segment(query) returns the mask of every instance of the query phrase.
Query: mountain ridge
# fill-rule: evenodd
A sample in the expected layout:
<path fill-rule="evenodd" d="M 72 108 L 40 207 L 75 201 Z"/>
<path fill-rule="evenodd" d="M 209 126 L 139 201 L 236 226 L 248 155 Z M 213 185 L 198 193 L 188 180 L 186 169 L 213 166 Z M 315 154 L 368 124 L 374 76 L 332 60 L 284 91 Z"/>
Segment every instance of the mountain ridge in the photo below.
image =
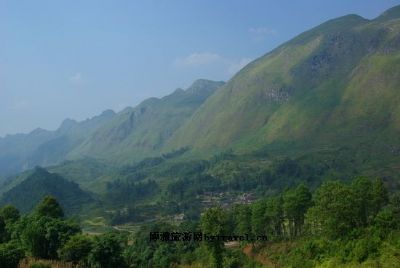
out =
<path fill-rule="evenodd" d="M 191 146 L 199 151 L 218 147 L 222 150 L 232 146 L 240 150 L 256 149 L 265 145 L 299 141 L 307 148 L 317 137 L 320 141 L 323 134 L 327 139 L 330 133 L 321 133 L 321 129 L 333 130 L 332 126 L 323 126 L 328 118 L 335 120 L 331 115 L 334 111 L 344 109 L 344 103 L 340 103 L 345 90 L 351 82 L 351 74 L 362 67 L 363 62 L 373 56 L 380 57 L 385 53 L 397 54 L 399 46 L 396 37 L 399 33 L 397 18 L 391 17 L 381 23 L 381 19 L 368 20 L 356 15 L 350 15 L 327 21 L 297 36 L 249 64 L 240 71 L 211 97 L 176 134 L 169 145 L 169 149 L 184 146 Z M 391 86 L 387 91 L 396 92 Z M 396 77 L 392 75 L 392 81 L 397 81 Z M 393 103 L 393 100 L 387 99 L 388 103 Z M 388 30 L 388 23 L 393 25 Z M 349 134 L 353 131 L 348 129 Z"/>
<path fill-rule="evenodd" d="M 37 165 L 42 165 L 46 166 L 60 163 L 64 158 L 67 152 L 77 145 L 83 138 L 105 122 L 109 120 L 114 116 L 114 112 L 108 110 L 99 115 L 79 122 L 69 119 L 63 121 L 59 128 L 53 131 L 45 130 L 41 128 L 36 129 L 27 134 L 22 134 L 8 135 L 0 140 L 0 174 L 7 175 L 30 169 Z"/>
<path fill-rule="evenodd" d="M 129 135 L 131 125 L 137 116 L 145 113 L 146 109 L 153 107 L 149 112 L 154 111 L 159 114 L 174 110 L 173 104 L 181 108 L 169 115 L 182 118 L 176 121 L 183 120 L 212 94 L 217 87 L 221 86 L 225 82 L 219 81 L 213 81 L 205 79 L 197 79 L 187 90 L 177 89 L 172 93 L 160 98 L 149 98 L 144 100 L 138 105 L 134 107 L 127 107 L 118 114 L 109 109 L 104 111 L 99 115 L 80 121 L 68 118 L 64 120 L 56 130 L 50 131 L 40 128 L 35 129 L 27 134 L 20 134 L 8 135 L 0 139 L 0 176 L 3 177 L 15 173 L 30 169 L 37 165 L 44 166 L 49 166 L 59 164 L 63 161 L 70 160 L 83 159 L 87 157 L 94 158 L 102 158 L 102 154 L 98 153 L 98 147 L 103 146 L 96 144 L 90 149 L 91 138 L 95 139 L 104 134 L 97 134 L 102 128 L 106 130 L 108 122 L 110 126 L 126 123 L 122 128 L 122 132 L 112 134 L 116 140 L 123 139 L 117 135 Z M 141 134 L 150 136 L 144 132 L 160 131 L 160 140 L 164 139 L 164 136 L 168 137 L 168 132 L 162 133 L 161 128 L 157 130 L 155 121 L 151 129 L 146 130 Z M 155 151 L 157 144 L 156 137 L 149 137 L 150 141 L 143 141 L 153 143 L 153 148 L 148 149 L 148 151 Z M 174 125 L 169 127 L 170 133 L 179 126 L 180 122 L 173 122 Z M 103 152 L 103 155 L 107 155 L 111 150 Z M 140 159 L 139 152 L 135 159 Z M 166 115 L 163 120 L 169 120 Z M 111 151 L 117 151 L 121 149 L 117 148 Z M 156 108 L 161 105 L 165 108 Z M 158 124 L 163 124 L 159 119 Z M 115 145 L 112 140 L 110 145 Z M 97 151 L 93 154 L 91 150 Z M 133 139 L 141 138 L 136 136 Z"/>
<path fill-rule="evenodd" d="M 169 95 L 159 98 L 150 98 L 145 100 L 137 106 L 120 112 L 114 120 L 104 125 L 90 137 L 79 147 L 70 154 L 70 158 L 90 157 L 108 159 L 117 157 L 117 161 L 123 162 L 127 159 L 138 160 L 151 156 L 156 156 L 160 154 L 161 149 L 166 141 L 191 115 L 207 98 L 213 94 L 216 89 L 225 83 L 221 81 L 216 82 L 204 79 L 198 79 L 189 87 L 186 90 L 178 89 Z"/>
<path fill-rule="evenodd" d="M 73 142 L 61 135 L 49 139 L 48 132 L 38 129 L 30 133 L 38 147 L 23 142 L 25 136 L 17 135 L 15 146 L 24 154 L 27 149 L 35 151 L 22 160 L 9 149 L 0 154 L 0 171 L 10 165 L 12 170 L 25 170 L 36 164 L 49 165 L 59 163 L 64 160 L 74 160 L 88 158 L 109 161 L 115 164 L 128 164 L 183 148 L 192 148 L 188 154 L 207 156 L 233 148 L 237 152 L 247 153 L 262 149 L 279 151 L 287 155 L 296 150 L 311 151 L 349 147 L 355 148 L 355 155 L 360 144 L 367 144 L 373 152 L 385 155 L 384 159 L 395 157 L 386 148 L 397 148 L 400 117 L 400 112 L 396 105 L 399 99 L 398 89 L 398 67 L 400 48 L 400 6 L 396 6 L 372 20 L 353 14 L 329 20 L 298 35 L 245 66 L 226 83 L 199 79 L 186 90 L 178 89 L 163 98 L 148 98 L 135 107 L 129 107 L 118 113 L 104 112 L 109 119 L 89 127 L 90 131 L 84 130 L 74 136 Z M 80 129 L 76 121 L 67 119 L 60 125 L 59 132 Z M 3 137 L 0 141 L 0 146 L 5 143 Z M 11 164 L 22 162 L 19 167 Z"/>

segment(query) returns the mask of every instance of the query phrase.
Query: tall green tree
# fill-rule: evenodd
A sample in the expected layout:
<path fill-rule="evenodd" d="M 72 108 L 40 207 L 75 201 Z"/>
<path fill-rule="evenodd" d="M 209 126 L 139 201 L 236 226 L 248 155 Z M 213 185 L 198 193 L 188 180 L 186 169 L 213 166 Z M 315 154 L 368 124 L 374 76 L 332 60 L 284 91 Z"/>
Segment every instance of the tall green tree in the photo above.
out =
<path fill-rule="evenodd" d="M 273 238 L 282 238 L 284 234 L 284 228 L 283 221 L 284 223 L 283 205 L 283 201 L 282 197 L 274 197 L 273 198 L 269 198 L 266 202 L 265 217 L 267 221 L 267 228 L 266 232 L 268 237 Z"/>
<path fill-rule="evenodd" d="M 250 206 L 246 205 L 238 205 L 238 206 L 234 208 L 234 212 L 236 225 L 235 232 L 240 235 L 249 234 L 249 236 L 252 232 L 251 224 L 252 212 Z"/>
<path fill-rule="evenodd" d="M 265 235 L 266 233 L 266 228 L 267 222 L 265 216 L 265 209 L 266 209 L 264 201 L 255 202 L 252 206 L 251 216 L 251 220 L 252 234 L 255 236 Z"/>
<path fill-rule="evenodd" d="M 114 233 L 108 233 L 95 237 L 94 240 L 93 247 L 88 257 L 88 261 L 91 267 L 96 268 L 112 268 L 117 267 L 122 268 L 126 266 L 123 256 L 123 249 L 125 246 L 125 241 L 122 240 L 121 237 Z"/>
<path fill-rule="evenodd" d="M 308 209 L 311 205 L 312 197 L 310 190 L 303 184 L 299 184 L 296 188 L 288 190 L 284 193 L 283 198 L 283 206 L 284 212 L 289 224 L 289 233 L 292 238 L 301 234 L 304 223 L 305 215 Z"/>
<path fill-rule="evenodd" d="M 373 215 L 375 215 L 385 206 L 389 203 L 389 194 L 387 189 L 384 184 L 383 180 L 379 178 L 376 179 L 372 181 L 372 210 Z"/>
<path fill-rule="evenodd" d="M 8 235 L 6 229 L 6 224 L 2 217 L 0 217 L 0 243 L 6 242 L 8 239 Z"/>
<path fill-rule="evenodd" d="M 0 244 L 0 267 L 9 268 L 17 268 L 20 261 L 25 255 L 23 250 L 20 245 L 17 241 L 11 241 L 7 243 Z"/>
<path fill-rule="evenodd" d="M 383 181 L 379 179 L 376 179 L 372 181 L 369 179 L 364 177 L 360 177 L 355 179 L 351 184 L 351 188 L 355 194 L 359 205 L 360 211 L 359 210 L 360 216 L 361 225 L 366 226 L 372 223 L 374 219 L 378 213 L 384 206 L 388 204 L 389 199 L 387 190 L 383 183 Z"/>
<path fill-rule="evenodd" d="M 55 198 L 51 196 L 45 196 L 41 202 L 37 207 L 36 210 L 37 214 L 41 217 L 43 216 L 47 216 L 53 218 L 60 218 L 64 217 L 64 212 L 61 206 Z"/>
<path fill-rule="evenodd" d="M 0 209 L 0 217 L 6 222 L 13 223 L 17 221 L 20 217 L 20 213 L 18 209 L 11 205 L 6 205 Z"/>
<path fill-rule="evenodd" d="M 349 186 L 337 181 L 330 181 L 322 184 L 317 190 L 314 196 L 314 206 L 308 210 L 307 216 L 312 227 L 312 231 L 321 233 L 329 238 L 334 239 L 346 236 L 353 230 L 360 225 L 360 206 L 356 195 Z"/>
<path fill-rule="evenodd" d="M 200 222 L 201 229 L 204 235 L 211 236 L 219 236 L 226 235 L 227 223 L 227 215 L 221 207 L 214 207 L 216 208 L 211 208 L 205 211 L 201 216 L 201 224 Z M 223 268 L 223 256 L 224 242 L 218 239 L 214 239 L 211 241 L 204 241 L 207 247 L 211 252 L 213 259 L 213 266 L 216 268 Z"/>
<path fill-rule="evenodd" d="M 69 239 L 63 246 L 60 250 L 59 253 L 61 259 L 68 262 L 72 262 L 76 264 L 81 263 L 83 266 L 87 261 L 89 254 L 93 247 L 93 240 L 86 235 L 76 234 Z"/>
<path fill-rule="evenodd" d="M 27 221 L 27 223 L 21 235 L 25 247 L 26 247 L 33 257 L 49 259 L 58 259 L 57 251 L 68 241 L 70 237 L 80 232 L 80 227 L 75 223 L 49 217 L 43 217 L 31 216 Z"/>

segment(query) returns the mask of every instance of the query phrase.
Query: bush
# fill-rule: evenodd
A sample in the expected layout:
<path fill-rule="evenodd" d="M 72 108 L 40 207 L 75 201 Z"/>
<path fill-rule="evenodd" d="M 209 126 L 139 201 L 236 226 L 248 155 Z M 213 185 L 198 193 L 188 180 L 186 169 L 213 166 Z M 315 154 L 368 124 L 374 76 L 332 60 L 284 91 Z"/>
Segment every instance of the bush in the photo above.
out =
<path fill-rule="evenodd" d="M 93 243 L 91 238 L 87 236 L 79 234 L 78 234 L 71 237 L 59 252 L 59 255 L 62 260 L 67 261 L 71 261 L 77 263 L 81 261 L 85 261 L 87 258 L 93 246 Z"/>
<path fill-rule="evenodd" d="M 374 236 L 370 237 L 371 236 L 367 236 L 356 241 L 356 242 L 351 254 L 354 260 L 360 263 L 364 262 L 365 261 L 370 257 L 374 257 L 377 255 L 378 249 L 380 246 L 380 242 L 378 239 L 374 239 Z"/>
<path fill-rule="evenodd" d="M 92 268 L 93 267 L 102 267 L 106 268 L 110 267 L 121 267 L 119 268 L 125 267 L 125 263 L 122 254 L 125 242 L 117 234 L 111 233 L 107 233 L 96 237 L 94 239 L 93 247 L 88 257 L 88 260 Z"/>
<path fill-rule="evenodd" d="M 4 244 L 0 244 L 0 267 L 5 267 L 9 268 L 18 267 L 18 264 L 21 259 L 24 258 L 24 252 L 19 246 L 16 242 L 12 241 Z"/>

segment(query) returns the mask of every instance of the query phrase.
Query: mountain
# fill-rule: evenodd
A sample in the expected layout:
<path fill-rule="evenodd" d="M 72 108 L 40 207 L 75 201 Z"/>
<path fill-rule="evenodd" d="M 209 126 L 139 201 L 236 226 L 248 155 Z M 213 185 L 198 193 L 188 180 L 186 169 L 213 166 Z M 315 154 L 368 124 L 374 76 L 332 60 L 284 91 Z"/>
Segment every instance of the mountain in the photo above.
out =
<path fill-rule="evenodd" d="M 26 172 L 9 180 L 0 187 L 4 202 L 14 202 L 29 211 L 28 202 L 33 204 L 42 193 L 36 184 L 54 194 L 58 194 L 57 185 L 63 185 L 75 196 L 82 196 L 75 183 L 85 190 L 96 193 L 100 201 L 96 212 L 114 223 L 168 216 L 172 214 L 184 212 L 194 216 L 214 193 L 226 194 L 226 204 L 235 202 L 239 192 L 252 192 L 259 197 L 276 193 L 303 181 L 314 188 L 327 179 L 349 180 L 357 176 L 380 177 L 393 189 L 399 188 L 400 137 L 400 7 L 394 7 L 372 21 L 356 15 L 349 15 L 328 21 L 294 38 L 247 65 L 226 83 L 198 80 L 186 90 L 178 89 L 164 98 L 150 98 L 133 108 L 128 108 L 84 130 L 79 123 L 69 120 L 65 121 L 58 131 L 62 133 L 77 133 L 79 142 L 65 150 L 56 143 L 41 155 L 57 157 L 59 153 L 65 161 L 61 164 L 48 168 L 54 175 L 39 169 L 39 177 L 37 170 Z M 16 135 L 14 145 L 17 150 L 38 151 L 31 143 L 49 144 L 53 134 L 39 129 L 26 136 Z M 8 156 L 13 154 L 9 148 Z"/>
<path fill-rule="evenodd" d="M 28 134 L 7 135 L 6 137 L 0 139 L 0 174 L 5 175 L 15 173 L 35 167 L 37 165 L 47 166 L 57 164 L 64 160 L 68 152 L 81 143 L 88 136 L 92 133 L 99 127 L 114 117 L 115 113 L 108 109 L 98 116 L 79 122 L 69 119 L 64 120 L 60 127 L 54 131 L 48 131 L 39 128 Z"/>
<path fill-rule="evenodd" d="M 221 151 L 232 148 L 239 152 L 263 150 L 285 154 L 314 152 L 320 150 L 330 150 L 334 151 L 347 148 L 359 159 L 365 162 L 379 160 L 388 161 L 392 159 L 396 169 L 400 153 L 400 6 L 389 10 L 374 20 L 368 20 L 356 15 L 350 15 L 331 20 L 303 33 L 249 64 L 240 71 L 229 81 L 215 92 L 173 136 L 168 143 L 165 150 L 188 146 L 199 152 L 210 152 Z"/>
<path fill-rule="evenodd" d="M 93 201 L 92 197 L 87 193 L 80 189 L 80 187 L 75 183 L 67 180 L 55 173 L 50 173 L 46 170 L 42 168 L 35 168 L 26 179 L 16 186 L 2 195 L 0 199 L 0 205 L 11 204 L 17 207 L 20 211 L 25 213 L 31 211 L 38 202 L 43 199 L 44 196 L 51 195 L 55 197 L 60 203 L 67 213 L 77 213 L 85 204 L 89 204 Z"/>
<path fill-rule="evenodd" d="M 129 158 L 130 161 L 140 159 L 147 156 L 159 154 L 162 147 L 173 134 L 216 89 L 225 83 L 202 79 L 198 79 L 187 90 L 177 89 L 171 94 L 160 99 L 156 98 L 147 99 L 134 108 L 129 107 L 117 114 L 110 110 L 104 111 L 101 115 L 79 122 L 69 119 L 64 120 L 59 128 L 55 131 L 48 131 L 39 128 L 27 134 L 8 135 L 4 138 L 0 138 L 0 182 L 8 175 L 31 169 L 37 165 L 44 166 L 56 165 L 66 160 L 75 160 L 91 158 L 111 160 L 119 162 L 123 162 Z"/>
<path fill-rule="evenodd" d="M 151 98 L 144 101 L 134 108 L 128 108 L 118 114 L 111 120 L 102 126 L 89 137 L 78 147 L 69 154 L 69 158 L 78 158 L 87 157 L 107 159 L 111 159 L 115 162 L 120 163 L 142 159 L 149 156 L 159 155 L 164 146 L 174 134 L 211 95 L 220 87 L 225 83 L 223 82 L 218 82 L 200 79 L 193 83 L 187 90 L 177 89 L 171 94 L 162 98 Z"/>
<path fill-rule="evenodd" d="M 162 98 L 150 98 L 133 108 L 127 108 L 117 114 L 107 112 L 97 118 L 78 123 L 72 120 L 66 120 L 57 131 L 53 132 L 38 129 L 27 135 L 15 135 L 0 139 L 0 170 L 4 173 L 28 169 L 38 164 L 47 166 L 59 163 L 66 159 L 74 161 L 61 168 L 67 175 L 69 165 L 78 171 L 68 172 L 72 179 L 79 182 L 79 172 L 83 165 L 80 159 L 91 159 L 84 180 L 84 187 L 94 187 L 96 178 L 102 177 L 96 170 L 105 163 L 113 165 L 131 164 L 150 157 L 190 148 L 186 155 L 207 157 L 232 149 L 236 154 L 261 153 L 277 156 L 299 157 L 307 155 L 314 159 L 321 154 L 344 157 L 355 166 L 361 166 L 384 176 L 398 174 L 400 155 L 400 48 L 400 6 L 387 11 L 373 20 L 368 20 L 357 15 L 349 15 L 328 21 L 292 39 L 244 67 L 228 83 L 203 80 L 198 80 L 186 90 L 178 89 L 171 94 Z M 381 169 L 389 169 L 387 173 Z"/>

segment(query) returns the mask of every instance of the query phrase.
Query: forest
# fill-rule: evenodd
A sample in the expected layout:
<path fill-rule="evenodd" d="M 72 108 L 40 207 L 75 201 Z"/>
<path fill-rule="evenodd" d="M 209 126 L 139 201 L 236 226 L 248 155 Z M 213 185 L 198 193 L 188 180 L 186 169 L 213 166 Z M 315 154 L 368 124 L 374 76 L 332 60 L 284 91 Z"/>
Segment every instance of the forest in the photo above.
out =
<path fill-rule="evenodd" d="M 382 180 L 360 177 L 349 183 L 337 181 L 328 181 L 312 191 L 303 183 L 287 189 L 276 195 L 262 198 L 251 204 L 238 204 L 227 209 L 220 206 L 208 208 L 199 215 L 199 220 L 185 220 L 178 224 L 159 221 L 144 225 L 136 232 L 132 233 L 116 230 L 100 234 L 84 233 L 76 219 L 66 217 L 62 208 L 54 197 L 47 196 L 28 214 L 21 214 L 14 206 L 6 205 L 0 209 L 0 267 L 18 267 L 18 264 L 24 264 L 28 267 L 50 267 L 53 262 L 64 267 L 248 267 L 288 267 L 360 267 L 397 267 L 400 262 L 400 194 L 389 192 Z M 245 235 L 252 237 L 262 236 L 267 237 L 267 241 L 239 241 L 231 247 L 227 241 L 200 239 L 172 240 L 172 233 L 201 233 L 203 238 L 207 236 L 230 236 L 234 234 Z M 151 239 L 151 233 L 164 234 L 164 239 L 155 240 Z"/>
<path fill-rule="evenodd" d="M 48 1 L 44 4 L 13 1 L 0 1 L 0 36 L 10 41 L 0 45 L 0 70 L 7 72 L 0 79 L 7 88 L 1 89 L 0 160 L 0 268 L 120 268 L 149 267 L 153 268 L 316 267 L 369 267 L 400 268 L 400 5 L 389 8 L 390 1 L 358 1 L 359 9 L 344 1 L 329 1 L 337 10 L 315 1 L 306 8 L 295 1 L 251 4 L 228 1 L 219 4 L 203 1 L 169 2 L 140 9 L 142 2 L 102 5 L 82 2 L 83 8 Z M 256 40 L 254 34 L 267 34 L 265 40 Z M 76 26 L 66 31 L 70 22 Z"/>

